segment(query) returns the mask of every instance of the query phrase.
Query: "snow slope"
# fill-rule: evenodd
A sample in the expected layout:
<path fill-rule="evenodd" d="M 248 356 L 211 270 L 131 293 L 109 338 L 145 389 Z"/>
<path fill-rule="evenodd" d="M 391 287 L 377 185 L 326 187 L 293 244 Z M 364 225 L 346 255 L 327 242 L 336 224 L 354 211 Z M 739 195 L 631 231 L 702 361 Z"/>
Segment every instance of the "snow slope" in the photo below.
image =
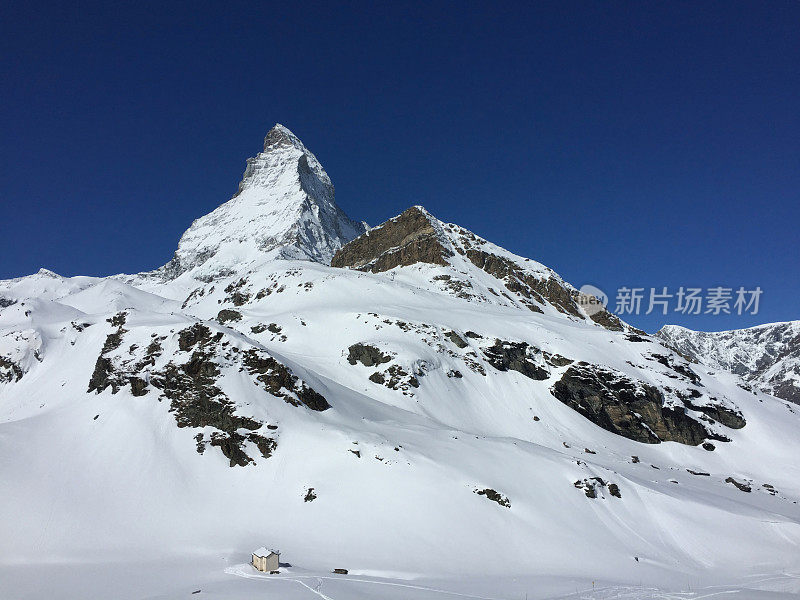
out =
<path fill-rule="evenodd" d="M 664 590 L 707 598 L 688 589 L 753 590 L 752 598 L 800 592 L 793 575 L 800 569 L 800 466 L 797 462 L 800 416 L 791 404 L 740 387 L 738 377 L 689 363 L 657 340 L 608 317 L 586 314 L 574 289 L 549 268 L 511 253 L 416 207 L 344 245 L 357 226 L 340 235 L 322 218 L 323 233 L 308 236 L 286 225 L 311 197 L 279 193 L 286 163 L 261 154 L 247 171 L 254 180 L 213 219 L 199 220 L 182 239 L 175 266 L 153 274 L 108 278 L 63 278 L 47 272 L 0 283 L 0 510 L 7 517 L 0 526 L 0 596 L 125 597 L 183 597 L 200 581 L 208 597 L 439 598 L 667 597 Z M 246 578 L 249 551 L 262 545 L 280 547 L 284 582 Z M 313 156 L 280 129 L 281 156 Z M 264 245 L 260 231 L 296 231 Z M 36 565 L 47 565 L 53 584 L 39 578 Z M 331 578 L 333 568 L 349 569 L 348 579 Z M 114 575 L 121 565 L 139 577 Z M 339 214 L 331 196 L 325 215 Z"/>

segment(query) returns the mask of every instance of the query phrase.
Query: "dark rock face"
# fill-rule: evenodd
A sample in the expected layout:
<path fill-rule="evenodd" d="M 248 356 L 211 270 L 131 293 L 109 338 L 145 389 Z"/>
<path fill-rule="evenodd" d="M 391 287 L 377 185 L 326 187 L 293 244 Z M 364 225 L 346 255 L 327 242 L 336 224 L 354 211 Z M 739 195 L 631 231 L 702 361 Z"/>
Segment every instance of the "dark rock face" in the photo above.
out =
<path fill-rule="evenodd" d="M 605 328 L 614 331 L 622 331 L 624 327 L 620 319 L 615 315 L 606 310 L 602 310 L 590 315 L 590 319 Z M 639 340 L 644 341 L 641 337 Z"/>
<path fill-rule="evenodd" d="M 455 332 L 453 331 L 448 331 L 445 335 L 451 342 L 459 348 L 462 349 L 468 346 L 468 343 Z"/>
<path fill-rule="evenodd" d="M 237 321 L 241 320 L 242 316 L 238 311 L 227 309 L 223 309 L 218 312 L 217 321 L 222 324 L 231 321 Z"/>
<path fill-rule="evenodd" d="M 203 345 L 209 343 L 212 339 L 211 330 L 198 322 L 190 327 L 179 332 L 179 349 L 184 352 L 190 350 L 197 344 Z M 222 334 L 218 333 L 215 342 L 222 338 Z"/>
<path fill-rule="evenodd" d="M 254 348 L 244 353 L 243 360 L 245 366 L 251 375 L 255 375 L 257 380 L 264 384 L 266 390 L 274 396 L 282 398 L 288 403 L 294 406 L 304 405 L 312 410 L 323 411 L 331 407 L 326 398 L 307 385 L 296 376 L 285 366 L 270 356 L 261 354 Z"/>
<path fill-rule="evenodd" d="M 21 367 L 6 357 L 0 356 L 0 382 L 6 382 L 19 381 L 23 375 L 23 371 Z"/>
<path fill-rule="evenodd" d="M 617 498 L 622 498 L 619 486 L 614 483 L 608 483 L 598 476 L 585 479 L 575 481 L 573 485 L 577 488 L 583 490 L 587 498 L 594 499 L 598 498 L 599 493 L 604 489 L 607 489 L 610 495 Z"/>
<path fill-rule="evenodd" d="M 739 482 L 731 477 L 725 478 L 725 482 L 734 485 L 738 489 L 743 492 L 750 493 L 752 490 L 751 486 L 745 483 Z"/>
<path fill-rule="evenodd" d="M 209 353 L 196 349 L 187 364 L 179 365 L 170 362 L 161 373 L 154 374 L 153 384 L 161 389 L 165 397 L 171 400 L 170 411 L 174 413 L 178 427 L 190 427 L 199 428 L 212 427 L 217 430 L 210 435 L 210 446 L 218 447 L 229 460 L 231 466 L 247 466 L 252 460 L 245 452 L 242 446 L 247 441 L 253 441 L 265 457 L 269 456 L 277 445 L 275 441 L 253 433 L 262 427 L 263 423 L 248 417 L 234 415 L 235 406 L 215 384 L 220 369 Z M 199 434 L 200 438 L 196 437 L 199 453 L 204 450 L 203 434 Z M 243 429 L 251 431 L 246 434 L 239 433 Z"/>
<path fill-rule="evenodd" d="M 377 347 L 359 343 L 350 346 L 347 360 L 351 365 L 355 365 L 359 362 L 366 367 L 371 367 L 391 361 L 391 356 L 383 353 Z"/>
<path fill-rule="evenodd" d="M 746 421 L 741 413 L 736 412 L 723 406 L 713 405 L 702 406 L 693 404 L 689 399 L 682 399 L 685 406 L 690 409 L 700 412 L 717 421 L 727 427 L 734 429 L 741 429 L 746 425 Z"/>
<path fill-rule="evenodd" d="M 654 360 L 670 369 L 676 374 L 674 377 L 682 378 L 692 383 L 692 384 L 702 386 L 699 376 L 692 370 L 690 366 L 682 364 L 675 360 L 672 355 L 650 354 L 650 360 Z"/>
<path fill-rule="evenodd" d="M 659 443 L 663 441 L 675 441 L 689 445 L 698 445 L 711 436 L 704 426 L 687 415 L 684 409 L 664 407 L 664 395 L 655 387 L 629 379 L 621 373 L 585 363 L 578 363 L 567 370 L 561 379 L 551 389 L 551 393 L 559 400 L 604 429 L 627 438 L 644 443 Z"/>
<path fill-rule="evenodd" d="M 477 494 L 483 496 L 497 503 L 501 506 L 508 508 L 510 508 L 511 504 L 508 498 L 504 496 L 495 490 L 490 488 L 486 488 L 481 490 L 473 490 Z"/>
<path fill-rule="evenodd" d="M 563 286 L 554 278 L 540 279 L 525 271 L 513 261 L 478 249 L 471 248 L 466 251 L 466 257 L 476 266 L 493 276 L 503 281 L 508 289 L 530 300 L 543 304 L 545 299 L 561 312 L 583 318 L 580 312 L 571 292 Z"/>
<path fill-rule="evenodd" d="M 129 360 L 111 353 L 121 346 L 126 331 L 122 327 L 125 321 L 115 317 L 114 323 L 119 328 L 108 336 L 89 383 L 89 391 L 100 392 L 109 387 L 115 395 L 123 385 L 130 385 L 133 396 L 142 396 L 154 389 L 168 399 L 178 427 L 213 428 L 211 434 L 198 433 L 195 437 L 197 451 L 202 454 L 207 446 L 216 447 L 230 460 L 230 466 L 246 466 L 254 461 L 246 452 L 246 443 L 254 444 L 263 458 L 271 457 L 277 447 L 277 440 L 257 432 L 266 424 L 252 418 L 235 414 L 236 406 L 217 385 L 221 372 L 221 366 L 239 366 L 240 371 L 246 370 L 270 394 L 290 404 L 320 411 L 330 407 L 325 398 L 292 373 L 288 368 L 261 350 L 253 348 L 242 351 L 223 340 L 223 332 L 214 332 L 206 325 L 198 323 L 177 332 L 178 350 L 174 359 L 159 370 L 152 369 L 163 351 L 161 343 L 165 338 L 154 335 L 145 350 L 132 345 L 129 354 L 139 356 Z M 275 425 L 266 425 L 267 430 L 277 429 Z"/>
<path fill-rule="evenodd" d="M 393 390 L 397 390 L 402 392 L 407 396 L 412 388 L 419 388 L 420 384 L 417 378 L 398 365 L 391 365 L 383 372 L 377 371 L 369 376 L 369 380 L 376 384 L 383 385 Z"/>
<path fill-rule="evenodd" d="M 494 345 L 484 350 L 484 355 L 488 363 L 500 371 L 514 370 L 532 379 L 540 381 L 549 378 L 549 371 L 532 358 L 529 345 L 525 342 L 516 342 L 504 341 L 497 339 Z"/>
<path fill-rule="evenodd" d="M 412 207 L 393 219 L 351 241 L 336 252 L 331 263 L 332 267 L 346 267 L 375 273 L 389 270 L 398 266 L 408 266 L 419 262 L 443 265 L 447 264 L 446 259 L 453 254 L 443 246 L 426 214 L 417 207 Z"/>
<path fill-rule="evenodd" d="M 115 372 L 113 363 L 106 355 L 119 347 L 122 343 L 124 334 L 128 332 L 122 327 L 126 323 L 127 315 L 124 311 L 107 320 L 112 326 L 116 326 L 118 330 L 108 334 L 100 355 L 96 361 L 94 370 L 89 382 L 87 392 L 97 391 L 99 393 L 109 387 L 112 387 L 112 393 L 116 393 L 122 385 L 126 382 L 126 378 L 120 374 Z"/>

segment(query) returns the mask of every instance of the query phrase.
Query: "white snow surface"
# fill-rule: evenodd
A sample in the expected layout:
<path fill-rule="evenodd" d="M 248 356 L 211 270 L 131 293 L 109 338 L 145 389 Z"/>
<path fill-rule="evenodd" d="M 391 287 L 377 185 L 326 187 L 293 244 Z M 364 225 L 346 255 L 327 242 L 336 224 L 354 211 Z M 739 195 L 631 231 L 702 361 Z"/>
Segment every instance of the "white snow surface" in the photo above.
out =
<path fill-rule="evenodd" d="M 800 415 L 795 407 L 761 392 L 744 391 L 737 376 L 687 363 L 652 337 L 635 338 L 543 305 L 541 313 L 530 310 L 504 283 L 466 261 L 456 249 L 467 230 L 433 220 L 455 252 L 450 265 L 417 264 L 376 274 L 329 267 L 330 255 L 360 228 L 338 219 L 342 234 L 332 237 L 329 216 L 339 217 L 327 175 L 297 139 L 281 128 L 278 142 L 250 161 L 240 195 L 191 226 L 178 247 L 179 269 L 169 274 L 105 278 L 63 278 L 47 271 L 0 283 L 0 356 L 14 364 L 0 374 L 0 598 L 180 598 L 200 589 L 199 598 L 412 598 L 591 598 L 792 598 L 800 594 Z M 598 365 L 663 391 L 668 405 L 677 405 L 677 393 L 697 389 L 696 405 L 713 403 L 741 413 L 748 423 L 740 430 L 709 422 L 708 429 L 731 439 L 710 450 L 673 442 L 642 444 L 604 430 L 556 399 L 549 390 L 569 367 L 540 363 L 550 376 L 542 382 L 490 366 L 483 353 L 496 339 L 528 343 L 538 351 Z M 218 447 L 208 444 L 200 454 L 196 439 L 213 440 L 213 427 L 179 427 L 169 399 L 153 384 L 168 365 L 187 365 L 192 351 L 181 351 L 181 332 L 199 322 L 218 336 L 216 385 L 230 400 L 237 416 L 254 418 L 278 445 L 265 459 L 250 440 L 242 445 L 253 463 L 232 467 Z M 249 351 L 272 357 L 326 398 L 331 408 L 319 412 L 267 391 L 239 360 Z M 103 354 L 119 368 L 134 370 L 149 386 L 140 396 L 125 382 L 118 391 L 86 392 L 98 359 L 116 331 L 122 343 Z M 281 575 L 260 575 L 247 565 L 251 550 L 266 541 L 282 549 Z M 508 258 L 538 276 L 563 281 L 551 270 L 474 237 L 473 244 Z M 372 344 L 391 360 L 371 367 L 347 360 L 353 344 Z M 300 198 L 294 173 L 304 155 L 319 187 Z M 603 485 L 591 499 L 574 483 L 595 477 L 619 486 L 620 498 Z M 690 383 L 651 356 L 669 356 L 694 371 L 699 383 Z M 395 389 L 369 378 L 392 367 L 403 370 Z M 505 507 L 476 491 L 494 489 L 511 504 Z M 154 339 L 162 349 L 149 364 L 142 356 Z M 237 310 L 240 320 L 218 322 L 219 309 Z M 752 488 L 746 493 L 725 480 L 730 477 Z M 124 312 L 123 331 L 109 320 Z M 469 282 L 468 294 L 450 281 Z"/>

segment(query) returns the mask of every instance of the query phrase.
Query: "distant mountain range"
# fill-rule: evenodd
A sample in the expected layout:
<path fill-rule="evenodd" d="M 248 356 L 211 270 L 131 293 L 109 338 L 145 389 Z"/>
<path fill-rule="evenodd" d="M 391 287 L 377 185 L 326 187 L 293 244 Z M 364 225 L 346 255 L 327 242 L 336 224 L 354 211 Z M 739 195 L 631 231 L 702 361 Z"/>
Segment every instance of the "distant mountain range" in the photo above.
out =
<path fill-rule="evenodd" d="M 782 323 L 775 323 L 739 330 L 716 332 L 699 332 L 673 325 L 664 326 L 656 335 L 667 345 L 692 360 L 714 369 L 723 369 L 739 375 L 745 381 L 755 388 L 800 405 L 800 320 Z"/>

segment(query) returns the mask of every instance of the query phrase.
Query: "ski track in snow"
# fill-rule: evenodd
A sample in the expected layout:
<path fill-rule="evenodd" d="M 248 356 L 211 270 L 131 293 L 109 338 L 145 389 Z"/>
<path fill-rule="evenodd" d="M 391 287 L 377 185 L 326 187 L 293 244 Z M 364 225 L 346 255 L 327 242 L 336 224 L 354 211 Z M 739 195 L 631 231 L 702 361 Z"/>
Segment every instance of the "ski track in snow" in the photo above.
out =
<path fill-rule="evenodd" d="M 326 600 L 338 600 L 327 596 L 303 582 L 301 579 L 330 580 L 339 582 L 344 581 L 354 582 L 364 584 L 380 585 L 411 589 L 466 598 L 471 598 L 477 600 L 509 600 L 504 598 L 482 596 L 447 590 L 415 585 L 355 578 L 351 577 L 307 576 L 297 576 L 289 578 L 282 578 L 278 576 L 271 577 L 266 575 L 260 575 L 246 572 L 246 570 L 251 569 L 250 565 L 237 565 L 237 566 L 226 568 L 225 572 L 229 574 L 247 578 L 272 581 L 290 581 L 298 583 Z"/>

